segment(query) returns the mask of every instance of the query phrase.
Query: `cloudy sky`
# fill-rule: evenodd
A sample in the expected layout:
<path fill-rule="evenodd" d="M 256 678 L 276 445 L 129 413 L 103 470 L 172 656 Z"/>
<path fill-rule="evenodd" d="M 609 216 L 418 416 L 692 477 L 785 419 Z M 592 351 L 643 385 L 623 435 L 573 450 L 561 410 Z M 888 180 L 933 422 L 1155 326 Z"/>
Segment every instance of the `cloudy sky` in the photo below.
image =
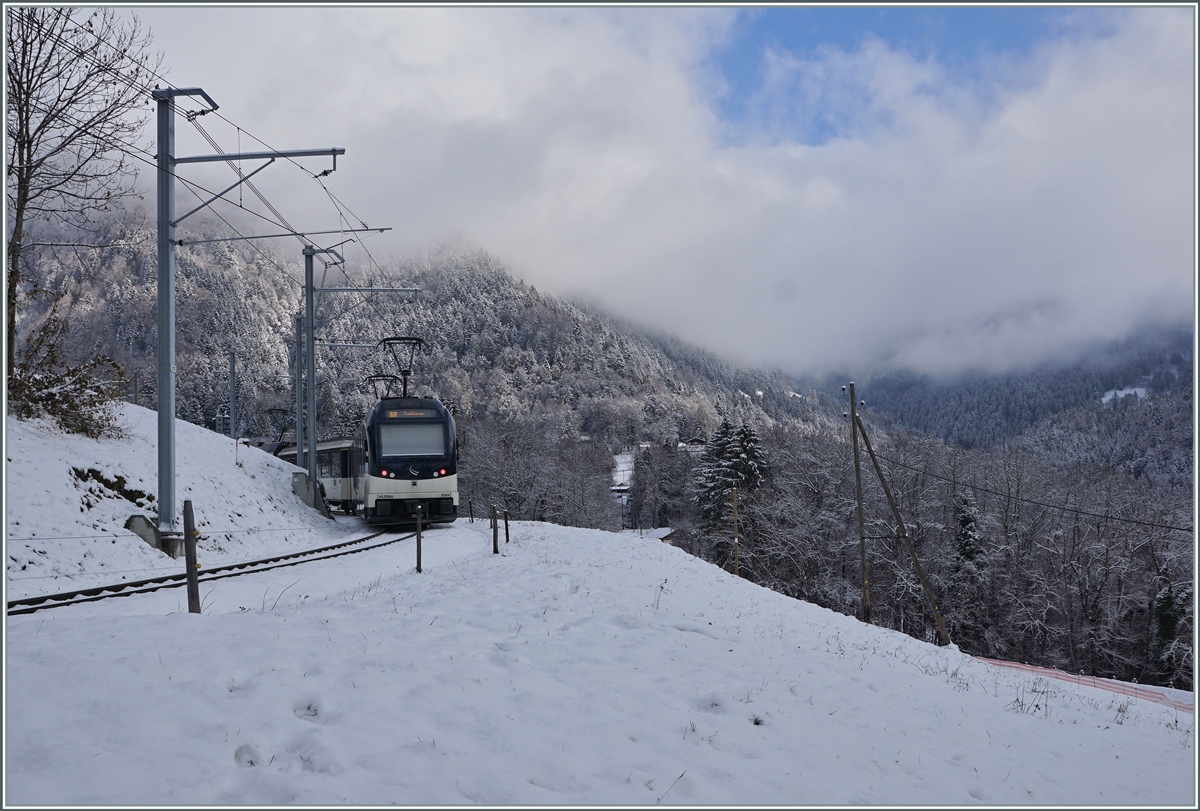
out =
<path fill-rule="evenodd" d="M 336 146 L 347 149 L 325 186 L 362 222 L 394 229 L 366 242 L 373 256 L 404 257 L 450 239 L 488 250 L 539 290 L 580 297 L 632 321 L 660 328 L 738 361 L 771 364 L 795 373 L 902 365 L 933 373 L 1003 369 L 1069 356 L 1096 340 L 1122 338 L 1143 324 L 1192 322 L 1195 297 L 1195 21 L 1193 8 L 673 8 L 139 7 L 174 86 L 201 87 L 220 104 L 220 115 L 198 119 L 223 150 L 290 149 Z M 293 226 L 313 230 L 339 227 L 338 213 L 319 184 L 295 167 L 277 164 L 254 179 Z M 178 156 L 213 152 L 190 125 L 178 125 Z M 194 166 L 180 172 L 222 188 L 233 180 Z M 304 161 L 313 174 L 329 166 L 328 158 Z"/>

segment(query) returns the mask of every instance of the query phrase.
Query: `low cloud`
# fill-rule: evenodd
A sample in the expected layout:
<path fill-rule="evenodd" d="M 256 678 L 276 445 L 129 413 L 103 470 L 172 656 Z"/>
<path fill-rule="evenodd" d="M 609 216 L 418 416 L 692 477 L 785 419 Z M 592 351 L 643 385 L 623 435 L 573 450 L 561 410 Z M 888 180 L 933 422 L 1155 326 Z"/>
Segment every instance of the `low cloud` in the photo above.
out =
<path fill-rule="evenodd" d="M 853 51 L 765 54 L 763 83 L 738 123 L 719 119 L 711 55 L 731 29 L 733 11 L 705 9 L 223 9 L 149 8 L 136 12 L 153 26 L 175 84 L 205 87 L 229 118 L 278 148 L 343 145 L 348 151 L 325 185 L 361 219 L 396 230 L 368 242 L 374 255 L 413 253 L 451 236 L 485 248 L 541 289 L 585 297 L 620 315 L 742 360 L 804 373 L 902 364 L 925 372 L 996 371 L 1067 355 L 1097 339 L 1119 338 L 1146 322 L 1187 322 L 1193 314 L 1195 165 L 1192 8 L 1114 10 L 1099 33 L 1083 27 L 1046 42 L 1021 64 L 993 60 L 966 80 L 872 39 Z M 330 227 L 330 201 L 310 178 L 282 170 L 263 184 L 295 226 Z M 219 138 L 229 152 L 248 136 L 225 127 Z M 192 143 L 180 123 L 181 154 L 210 149 Z M 199 43 L 224 41 L 223 56 Z"/>

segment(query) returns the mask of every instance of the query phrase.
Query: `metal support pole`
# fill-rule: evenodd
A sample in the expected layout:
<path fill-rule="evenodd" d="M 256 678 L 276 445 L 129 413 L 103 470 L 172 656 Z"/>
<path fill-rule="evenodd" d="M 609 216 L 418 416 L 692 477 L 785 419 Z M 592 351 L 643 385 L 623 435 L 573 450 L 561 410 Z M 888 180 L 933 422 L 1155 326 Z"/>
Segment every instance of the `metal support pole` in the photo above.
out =
<path fill-rule="evenodd" d="M 229 409 L 230 431 L 230 437 L 234 439 L 236 446 L 237 433 L 236 429 L 237 419 L 237 410 L 236 406 L 237 398 L 236 371 L 236 357 L 234 351 L 230 349 L 229 356 L 229 390 L 230 404 Z"/>
<path fill-rule="evenodd" d="M 308 445 L 307 466 L 310 481 L 315 489 L 317 480 L 317 454 L 315 371 L 314 320 L 314 257 L 316 250 L 309 244 L 303 251 L 305 262 L 305 307 L 307 386 L 307 428 L 306 433 Z"/>
<path fill-rule="evenodd" d="M 158 391 L 158 526 L 161 531 L 174 531 L 175 478 L 175 316 L 174 229 L 171 224 L 174 218 L 174 123 L 175 103 L 173 94 L 155 91 L 154 95 L 157 105 L 157 311 L 158 351 L 157 363 Z"/>
<path fill-rule="evenodd" d="M 493 554 L 499 554 L 498 541 L 498 527 L 497 506 L 491 505 L 490 514 L 493 536 Z"/>
<path fill-rule="evenodd" d="M 303 373 L 303 316 L 299 314 L 295 316 L 295 381 L 294 385 L 295 395 L 295 427 L 296 465 L 300 467 L 306 467 L 303 455 Z"/>
<path fill-rule="evenodd" d="M 272 162 L 277 158 L 327 155 L 332 156 L 336 170 L 336 157 L 346 152 L 340 148 L 239 153 L 184 157 L 174 157 L 174 128 L 175 96 L 201 96 L 208 105 L 208 113 L 219 107 L 202 89 L 170 87 L 150 92 L 157 104 L 158 168 L 157 179 L 158 311 L 159 517 L 159 531 L 171 532 L 174 526 L 175 478 L 175 339 L 174 228 L 181 220 L 207 206 L 248 179 L 249 175 L 177 220 L 174 216 L 174 171 L 177 164 L 263 159 Z M 310 478 L 314 478 L 315 454 L 310 453 Z M 308 440 L 314 444 L 315 430 Z M 311 290 L 311 265 L 308 288 Z M 297 435 L 298 454 L 301 437 Z M 311 294 L 309 311 L 311 327 Z"/>
<path fill-rule="evenodd" d="M 946 629 L 930 587 L 918 559 L 899 511 L 868 438 L 861 420 L 856 418 L 856 423 L 861 434 L 889 504 L 897 523 L 899 530 L 916 569 L 920 581 L 935 619 L 939 633 L 945 645 L 950 645 L 951 641 Z"/>
<path fill-rule="evenodd" d="M 419 503 L 415 506 L 416 520 L 416 572 L 422 573 L 422 509 Z"/>
<path fill-rule="evenodd" d="M 863 594 L 862 602 L 863 606 L 863 620 L 867 623 L 871 623 L 871 612 L 869 592 L 868 575 L 865 547 L 865 531 L 862 489 L 860 456 L 858 440 L 858 432 L 857 403 L 854 383 L 850 381 L 849 388 L 851 407 L 851 427 L 856 486 L 857 518 L 860 541 L 860 558 Z"/>
<path fill-rule="evenodd" d="M 506 544 L 508 544 L 510 540 L 509 527 L 509 514 L 508 510 L 504 510 L 503 514 L 505 531 Z"/>
<path fill-rule="evenodd" d="M 195 528 L 192 504 L 191 500 L 185 500 L 183 510 L 186 577 L 189 612 L 198 614 L 202 612 L 198 588 L 197 561 L 196 543 L 197 535 Z"/>

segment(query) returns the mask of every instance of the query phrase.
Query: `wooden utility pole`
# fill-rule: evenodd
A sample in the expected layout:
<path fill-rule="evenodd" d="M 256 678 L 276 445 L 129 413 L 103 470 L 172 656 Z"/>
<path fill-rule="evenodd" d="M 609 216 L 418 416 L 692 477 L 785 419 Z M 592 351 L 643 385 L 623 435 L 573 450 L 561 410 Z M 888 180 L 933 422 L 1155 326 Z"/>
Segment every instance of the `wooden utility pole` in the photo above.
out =
<path fill-rule="evenodd" d="M 917 557 L 908 532 L 901 517 L 898 507 L 892 495 L 861 421 L 856 414 L 855 421 L 862 435 L 865 446 L 871 458 L 872 462 L 898 526 L 899 531 L 907 548 L 912 560 L 936 622 L 940 636 L 946 645 L 950 645 L 951 641 L 935 601 L 930 587 Z"/>
<path fill-rule="evenodd" d="M 871 623 L 871 612 L 869 591 L 867 561 L 865 547 L 865 530 L 860 457 L 858 441 L 858 431 L 857 402 L 854 382 L 849 382 L 849 388 L 852 440 L 856 487 L 857 515 L 858 529 L 860 541 L 860 559 L 863 595 L 862 601 L 864 622 Z"/>
<path fill-rule="evenodd" d="M 738 525 L 737 502 L 737 488 L 733 487 L 733 532 L 734 536 L 733 549 L 735 569 L 735 576 L 740 576 L 739 571 L 739 542 Z"/>

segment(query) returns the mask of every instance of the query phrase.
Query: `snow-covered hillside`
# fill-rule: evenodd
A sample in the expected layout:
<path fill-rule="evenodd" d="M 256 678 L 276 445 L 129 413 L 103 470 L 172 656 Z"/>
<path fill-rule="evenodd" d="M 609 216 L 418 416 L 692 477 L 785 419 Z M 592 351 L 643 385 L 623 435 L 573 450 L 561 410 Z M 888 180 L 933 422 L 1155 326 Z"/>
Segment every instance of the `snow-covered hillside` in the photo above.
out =
<path fill-rule="evenodd" d="M 204 614 L 188 615 L 183 591 L 175 589 L 6 618 L 5 805 L 672 804 L 1154 805 L 1195 806 L 1193 715 L 1103 690 L 998 667 L 769 592 L 651 538 L 529 523 L 512 524 L 512 541 L 493 556 L 488 525 L 463 521 L 427 533 L 422 573 L 415 572 L 412 540 L 361 554 L 204 585 Z M 183 568 L 120 527 L 130 513 L 146 511 L 72 468 L 125 478 L 125 490 L 155 491 L 154 414 L 126 409 L 127 439 L 96 441 L 62 435 L 46 424 L 7 422 L 7 599 Z M 357 518 L 321 519 L 290 493 L 291 466 L 244 448 L 237 467 L 227 438 L 179 424 L 179 499 L 192 498 L 202 527 L 201 562 L 205 566 L 366 533 Z"/>
<path fill-rule="evenodd" d="M 157 413 L 125 403 L 118 422 L 123 438 L 94 440 L 62 433 L 43 421 L 22 422 L 10 417 L 6 420 L 6 557 L 8 600 L 85 586 L 141 579 L 182 570 L 179 565 L 123 527 L 133 514 L 157 517 Z M 285 546 L 316 547 L 323 538 L 347 535 L 353 529 L 337 525 L 310 509 L 292 492 L 291 474 L 300 469 L 256 449 L 235 449 L 232 441 L 201 427 L 179 420 L 176 429 L 176 484 L 177 530 L 182 530 L 183 502 L 192 501 L 197 528 L 202 534 L 199 549 L 202 564 L 244 559 Z"/>

